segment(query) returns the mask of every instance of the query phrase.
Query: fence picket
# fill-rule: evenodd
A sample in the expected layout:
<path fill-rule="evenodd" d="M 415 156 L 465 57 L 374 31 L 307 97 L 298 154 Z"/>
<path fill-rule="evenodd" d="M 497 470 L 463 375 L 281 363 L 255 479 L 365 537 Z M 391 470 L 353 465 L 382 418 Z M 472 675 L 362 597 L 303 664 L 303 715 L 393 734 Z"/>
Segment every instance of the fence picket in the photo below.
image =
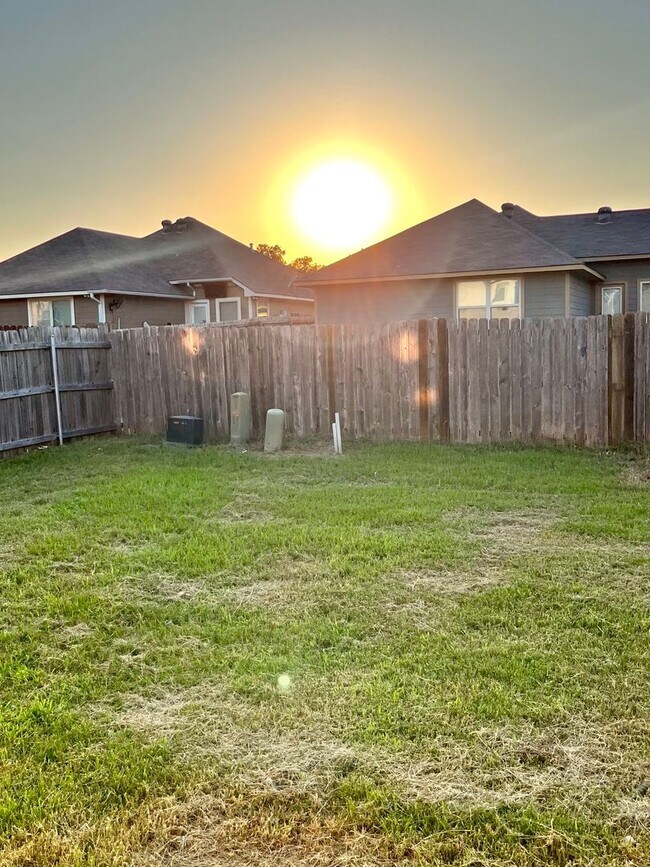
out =
<path fill-rule="evenodd" d="M 645 313 L 536 322 L 421 320 L 368 326 L 242 325 L 173 326 L 109 332 L 105 329 L 35 328 L 0 333 L 0 451 L 54 440 L 56 427 L 49 346 L 51 334 L 56 338 L 61 380 L 64 428 L 70 436 L 110 428 L 116 421 L 124 432 L 162 435 L 168 415 L 183 413 L 202 415 L 208 441 L 228 438 L 230 393 L 240 390 L 250 393 L 254 436 L 262 435 L 266 410 L 276 404 L 286 411 L 287 433 L 298 436 L 329 435 L 333 411 L 340 411 L 346 437 L 386 439 L 423 439 L 458 442 L 565 441 L 595 446 L 633 440 L 642 443 L 650 441 L 650 317 Z"/>

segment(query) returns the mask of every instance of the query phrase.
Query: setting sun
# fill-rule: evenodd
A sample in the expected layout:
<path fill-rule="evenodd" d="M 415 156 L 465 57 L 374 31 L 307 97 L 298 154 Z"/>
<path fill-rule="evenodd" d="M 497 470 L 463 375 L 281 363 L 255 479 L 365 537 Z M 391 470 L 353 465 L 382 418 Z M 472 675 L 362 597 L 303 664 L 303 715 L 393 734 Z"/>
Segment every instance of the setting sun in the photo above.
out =
<path fill-rule="evenodd" d="M 379 172 L 370 166 L 354 159 L 339 158 L 321 164 L 312 169 L 298 182 L 293 199 L 293 215 L 301 230 L 322 247 L 334 250 L 360 247 L 372 240 L 386 225 L 391 215 L 393 200 L 391 189 Z"/>

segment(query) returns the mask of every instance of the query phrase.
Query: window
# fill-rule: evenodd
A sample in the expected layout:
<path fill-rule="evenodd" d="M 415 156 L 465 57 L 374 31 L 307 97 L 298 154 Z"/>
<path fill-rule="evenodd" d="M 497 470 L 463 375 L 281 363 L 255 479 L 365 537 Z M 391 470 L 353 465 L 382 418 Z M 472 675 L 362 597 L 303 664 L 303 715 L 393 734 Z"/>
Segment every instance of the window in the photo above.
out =
<path fill-rule="evenodd" d="M 189 317 L 189 324 L 194 325 L 203 325 L 210 322 L 209 309 L 209 303 L 206 299 L 199 301 L 193 302 L 190 304 Z"/>
<path fill-rule="evenodd" d="M 650 312 L 650 281 L 645 281 L 640 283 L 639 311 L 644 312 Z"/>
<path fill-rule="evenodd" d="M 516 279 L 502 279 L 500 280 L 485 280 L 463 281 L 457 283 L 457 310 L 459 319 L 502 318 L 514 319 L 520 317 L 520 281 Z"/>
<path fill-rule="evenodd" d="M 34 299 L 29 301 L 29 324 L 32 326 L 70 326 L 75 324 L 73 302 L 73 298 L 57 298 L 55 299 Z"/>
<path fill-rule="evenodd" d="M 268 302 L 264 301 L 256 300 L 256 316 L 259 318 L 267 318 L 269 315 L 269 306 Z"/>
<path fill-rule="evenodd" d="M 217 321 L 222 323 L 233 322 L 241 319 L 240 298 L 233 298 L 231 299 L 217 299 Z"/>
<path fill-rule="evenodd" d="M 602 314 L 607 314 L 612 315 L 622 313 L 623 287 L 619 286 L 606 286 L 602 287 L 601 306 L 601 310 Z"/>

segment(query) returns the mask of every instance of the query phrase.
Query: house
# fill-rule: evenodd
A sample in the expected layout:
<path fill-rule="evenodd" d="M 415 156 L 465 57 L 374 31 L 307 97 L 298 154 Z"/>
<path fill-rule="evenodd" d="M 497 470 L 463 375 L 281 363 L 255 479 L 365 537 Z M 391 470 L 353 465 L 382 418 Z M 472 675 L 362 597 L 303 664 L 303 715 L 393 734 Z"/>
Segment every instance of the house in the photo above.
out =
<path fill-rule="evenodd" d="M 138 327 L 143 325 L 198 324 L 270 317 L 314 316 L 312 290 L 292 287 L 298 272 L 262 254 L 191 217 L 174 221 L 164 220 L 161 229 L 143 238 L 80 228 L 76 228 L 0 263 L 0 326 L 60 325 L 94 325 L 105 322 L 116 328 Z"/>
<path fill-rule="evenodd" d="M 499 213 L 474 199 L 294 282 L 296 289 L 313 289 L 316 302 L 316 321 L 320 324 L 379 322 L 430 317 L 463 318 L 558 318 L 650 309 L 650 209 L 614 212 L 610 207 L 601 207 L 597 213 L 540 217 L 507 202 Z"/>

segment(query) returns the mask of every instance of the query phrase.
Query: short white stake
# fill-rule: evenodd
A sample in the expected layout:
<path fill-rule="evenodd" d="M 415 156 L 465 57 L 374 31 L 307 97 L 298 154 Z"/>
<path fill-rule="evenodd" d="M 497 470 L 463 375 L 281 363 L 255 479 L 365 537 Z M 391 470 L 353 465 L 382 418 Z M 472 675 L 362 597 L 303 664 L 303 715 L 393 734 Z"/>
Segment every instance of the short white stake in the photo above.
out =
<path fill-rule="evenodd" d="M 338 455 L 343 453 L 342 445 L 342 441 L 340 421 L 340 417 L 339 412 L 335 413 L 335 418 L 337 449 Z"/>

